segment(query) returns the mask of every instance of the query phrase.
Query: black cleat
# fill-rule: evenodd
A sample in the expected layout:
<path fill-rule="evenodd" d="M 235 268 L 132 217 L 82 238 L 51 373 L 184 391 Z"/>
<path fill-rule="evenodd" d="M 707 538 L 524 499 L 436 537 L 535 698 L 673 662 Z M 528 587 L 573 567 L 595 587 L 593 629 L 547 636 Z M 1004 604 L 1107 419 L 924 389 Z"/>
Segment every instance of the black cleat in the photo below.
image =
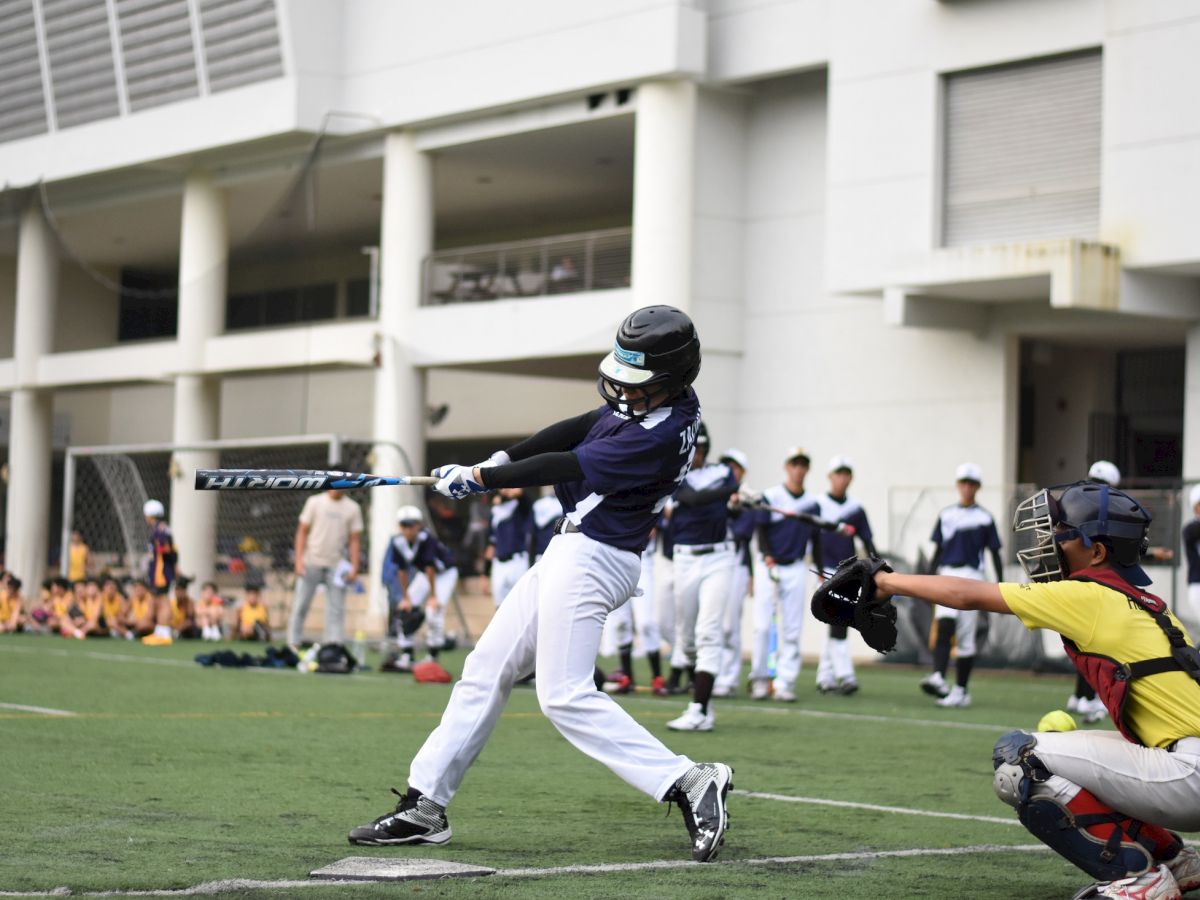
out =
<path fill-rule="evenodd" d="M 393 788 L 392 792 L 400 798 L 394 812 L 378 818 L 371 824 L 354 828 L 349 834 L 348 839 L 351 844 L 376 846 L 410 844 L 445 844 L 450 840 L 452 833 L 443 808 L 416 790 L 409 788 L 407 794 L 401 794 Z"/>
<path fill-rule="evenodd" d="M 733 786 L 732 781 L 733 769 L 724 763 L 696 764 L 674 784 L 663 799 L 679 805 L 692 841 L 692 855 L 697 862 L 706 862 L 715 859 L 723 842 L 729 819 L 725 801 L 727 793 Z"/>

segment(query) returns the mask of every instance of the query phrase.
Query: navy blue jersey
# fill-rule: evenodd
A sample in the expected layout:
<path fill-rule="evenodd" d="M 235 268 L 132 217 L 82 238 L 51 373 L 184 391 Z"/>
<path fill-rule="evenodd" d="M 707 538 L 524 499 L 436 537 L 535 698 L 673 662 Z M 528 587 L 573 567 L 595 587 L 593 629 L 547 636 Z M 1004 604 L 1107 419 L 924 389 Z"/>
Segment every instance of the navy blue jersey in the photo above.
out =
<path fill-rule="evenodd" d="M 1189 585 L 1200 584 L 1200 517 L 1193 520 L 1184 527 L 1182 535 L 1183 548 L 1187 562 L 1187 581 Z"/>
<path fill-rule="evenodd" d="M 557 497 L 552 495 L 540 497 L 532 506 L 533 528 L 533 556 L 538 557 L 544 553 L 554 533 L 554 528 L 557 521 L 563 514 L 562 506 Z"/>
<path fill-rule="evenodd" d="M 994 520 L 990 513 L 978 505 L 967 507 L 954 505 L 941 510 L 931 538 L 940 549 L 938 560 L 939 566 L 958 567 L 968 567 L 982 571 L 984 550 L 999 551 L 1001 544 Z"/>
<path fill-rule="evenodd" d="M 501 499 L 491 507 L 489 542 L 495 549 L 495 559 L 502 561 L 512 558 L 515 554 L 528 553 L 532 531 L 532 503 L 523 493 L 521 497 L 510 499 Z"/>
<path fill-rule="evenodd" d="M 395 535 L 389 545 L 383 576 L 384 584 L 389 583 L 388 572 L 394 573 L 403 570 L 411 574 L 432 567 L 439 573 L 455 567 L 455 560 L 452 551 L 443 544 L 428 530 L 423 528 L 417 534 L 411 543 L 401 534 Z"/>
<path fill-rule="evenodd" d="M 873 547 L 871 530 L 865 511 L 859 502 L 848 496 L 839 500 L 827 494 L 818 497 L 820 509 L 820 518 L 833 522 L 850 524 L 855 530 L 857 535 L 867 546 L 869 550 Z M 821 536 L 821 554 L 820 567 L 828 573 L 832 573 L 840 561 L 856 555 L 854 537 L 830 531 Z"/>
<path fill-rule="evenodd" d="M 751 565 L 750 546 L 757 520 L 756 513 L 748 509 L 738 508 L 730 512 L 729 530 L 735 543 L 738 564 L 749 568 Z"/>
<path fill-rule="evenodd" d="M 659 407 L 640 419 L 631 419 L 602 406 L 601 414 L 574 451 L 584 474 L 583 480 L 558 484 L 555 490 L 569 520 L 589 537 L 612 546 L 640 553 L 671 494 L 688 472 L 700 419 L 700 405 L 694 390 L 688 388 L 671 405 Z"/>
<path fill-rule="evenodd" d="M 738 481 L 731 468 L 722 462 L 705 466 L 687 473 L 675 498 L 675 507 L 673 515 L 674 537 L 676 545 L 706 545 L 730 540 L 728 502 L 730 496 L 738 490 Z M 696 502 L 689 499 L 689 494 L 694 493 L 702 497 L 709 498 Z"/>
<path fill-rule="evenodd" d="M 669 560 L 673 560 L 674 544 L 674 530 L 672 521 L 673 507 L 669 503 L 667 508 L 659 518 L 656 527 L 659 546 L 664 557 Z"/>
<path fill-rule="evenodd" d="M 815 495 L 809 492 L 793 495 L 784 484 L 779 484 L 764 491 L 763 496 L 773 510 L 758 510 L 756 514 L 763 531 L 759 549 L 763 555 L 772 557 L 776 563 L 786 565 L 803 558 L 807 552 L 813 536 L 813 526 L 797 519 L 784 515 L 784 513 L 802 513 L 818 517 L 822 516 L 820 501 Z"/>

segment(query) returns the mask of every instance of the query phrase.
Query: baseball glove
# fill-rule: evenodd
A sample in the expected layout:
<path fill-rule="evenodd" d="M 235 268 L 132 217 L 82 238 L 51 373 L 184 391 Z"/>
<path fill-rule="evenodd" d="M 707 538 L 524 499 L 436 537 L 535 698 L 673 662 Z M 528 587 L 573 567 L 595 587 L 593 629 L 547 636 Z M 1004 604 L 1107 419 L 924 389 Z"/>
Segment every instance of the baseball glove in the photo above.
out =
<path fill-rule="evenodd" d="M 829 624 L 851 626 L 859 631 L 868 645 L 881 654 L 894 650 L 897 639 L 896 609 L 889 599 L 877 597 L 874 576 L 880 571 L 893 571 L 884 561 L 878 558 L 860 559 L 853 557 L 841 562 L 834 573 L 821 584 L 813 594 L 811 609 L 817 619 Z"/>

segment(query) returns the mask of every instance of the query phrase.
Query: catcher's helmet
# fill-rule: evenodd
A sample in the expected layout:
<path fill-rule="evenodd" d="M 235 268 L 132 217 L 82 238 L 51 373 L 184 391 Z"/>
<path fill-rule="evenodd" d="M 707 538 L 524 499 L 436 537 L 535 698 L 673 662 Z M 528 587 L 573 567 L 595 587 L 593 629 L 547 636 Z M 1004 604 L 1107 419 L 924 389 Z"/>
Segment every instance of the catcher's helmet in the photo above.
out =
<path fill-rule="evenodd" d="M 1064 568 L 1057 544 L 1078 538 L 1089 548 L 1098 540 L 1108 548 L 1112 565 L 1130 584 L 1147 585 L 1151 581 L 1138 563 L 1149 547 L 1148 530 L 1153 516 L 1128 494 L 1104 483 L 1082 481 L 1040 491 L 1019 505 L 1014 520 L 1014 528 L 1020 544 L 1025 537 L 1026 548 L 1018 548 L 1018 556 L 1032 580 L 1055 580 L 1062 577 Z"/>
<path fill-rule="evenodd" d="M 633 388 L 645 391 L 649 402 L 664 394 L 668 400 L 693 383 L 699 372 L 701 363 L 700 343 L 693 323 L 685 313 L 671 306 L 657 305 L 636 310 L 625 319 L 618 329 L 613 350 L 599 364 L 598 392 L 615 412 L 635 418 L 645 415 L 654 403 L 648 402 L 644 409 L 636 410 L 625 398 L 624 389 Z"/>

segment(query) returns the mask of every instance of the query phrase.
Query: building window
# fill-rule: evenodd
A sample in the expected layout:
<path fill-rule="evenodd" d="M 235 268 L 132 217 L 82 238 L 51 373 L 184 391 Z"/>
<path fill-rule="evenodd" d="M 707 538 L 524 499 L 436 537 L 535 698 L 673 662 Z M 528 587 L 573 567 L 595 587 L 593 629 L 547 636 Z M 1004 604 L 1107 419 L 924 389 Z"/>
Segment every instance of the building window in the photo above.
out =
<path fill-rule="evenodd" d="M 1101 146 L 1101 52 L 1090 51 L 1028 62 L 948 74 L 944 78 L 944 183 L 942 229 L 942 245 L 954 246 L 1069 237 L 1092 239 L 1098 237 Z"/>
<path fill-rule="evenodd" d="M 263 327 L 282 326 L 338 319 L 338 286 L 335 282 L 297 287 L 281 288 L 233 295 L 229 297 L 226 309 L 226 330 L 231 331 Z"/>
<path fill-rule="evenodd" d="M 176 272 L 155 272 L 125 268 L 121 273 L 121 292 L 119 304 L 118 341 L 174 337 L 177 332 L 178 306 L 178 276 Z"/>

